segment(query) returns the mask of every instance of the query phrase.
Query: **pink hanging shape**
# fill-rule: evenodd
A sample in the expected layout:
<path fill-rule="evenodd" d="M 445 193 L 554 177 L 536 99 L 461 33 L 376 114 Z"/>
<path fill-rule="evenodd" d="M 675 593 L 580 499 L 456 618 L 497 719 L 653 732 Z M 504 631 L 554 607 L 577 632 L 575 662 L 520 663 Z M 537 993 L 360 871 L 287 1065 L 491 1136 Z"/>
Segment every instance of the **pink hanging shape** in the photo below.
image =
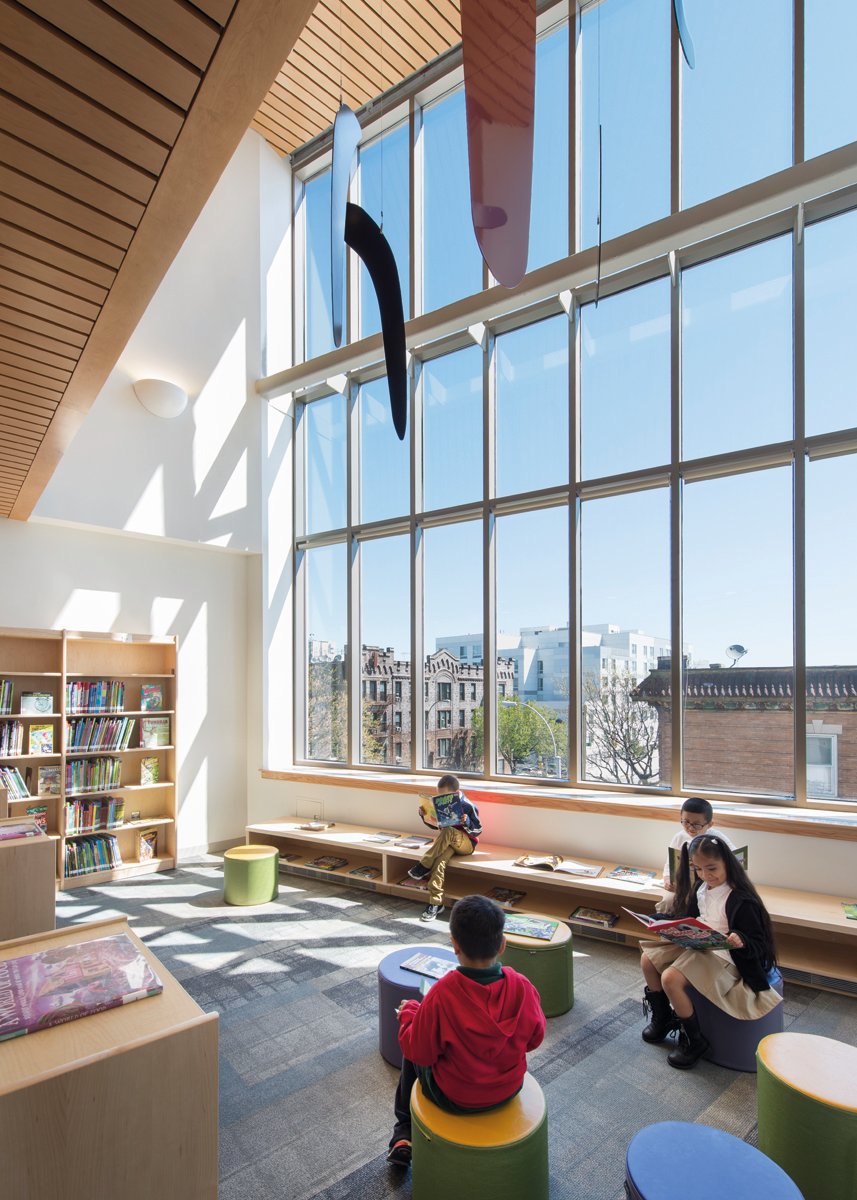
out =
<path fill-rule="evenodd" d="M 535 0 L 461 0 L 461 16 L 472 217 L 476 238 L 483 257 L 495 279 L 508 288 L 518 285 L 527 268 L 531 198 L 534 130 L 536 11 Z"/>

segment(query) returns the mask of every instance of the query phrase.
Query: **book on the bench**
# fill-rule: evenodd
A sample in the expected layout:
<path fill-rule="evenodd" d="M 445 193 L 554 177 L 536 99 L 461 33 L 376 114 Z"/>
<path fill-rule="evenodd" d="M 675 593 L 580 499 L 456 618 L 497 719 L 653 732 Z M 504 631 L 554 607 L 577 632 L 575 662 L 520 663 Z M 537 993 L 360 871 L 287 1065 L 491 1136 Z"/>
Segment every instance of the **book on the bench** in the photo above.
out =
<path fill-rule="evenodd" d="M 406 874 L 402 879 L 398 881 L 398 886 L 409 889 L 427 891 L 428 889 L 428 877 L 418 880 Z"/>
<path fill-rule="evenodd" d="M 853 902 L 842 902 L 842 908 L 846 918 L 852 920 L 857 920 L 857 901 Z"/>
<path fill-rule="evenodd" d="M 347 865 L 348 860 L 344 858 L 332 855 L 322 855 L 312 860 L 308 860 L 304 865 L 310 867 L 327 871 L 334 871 Z"/>
<path fill-rule="evenodd" d="M 670 880 L 674 882 L 676 880 L 679 863 L 680 850 L 670 846 L 668 849 L 668 857 L 670 876 Z M 734 855 L 745 871 L 748 871 L 748 847 L 744 846 L 733 850 Z"/>
<path fill-rule="evenodd" d="M 638 913 L 623 907 L 624 911 L 646 926 L 649 931 L 656 934 L 664 940 L 687 949 L 730 949 L 726 936 L 695 917 L 686 917 L 678 919 L 665 919 Z"/>
<path fill-rule="evenodd" d="M 527 853 L 514 860 L 513 865 L 527 868 L 551 871 L 586 877 L 597 878 L 604 868 L 596 864 L 588 864 L 565 859 L 559 855 L 540 855 Z"/>
<path fill-rule="evenodd" d="M 303 830 L 316 832 L 325 830 L 334 826 L 336 822 L 312 821 L 307 821 L 297 826 L 298 829 Z"/>
<path fill-rule="evenodd" d="M 400 964 L 402 969 L 421 974 L 436 979 L 442 978 L 446 974 L 456 968 L 457 961 L 444 959 L 421 952 L 413 955 Z"/>
<path fill-rule="evenodd" d="M 502 906 L 510 906 L 515 904 L 521 900 L 526 896 L 526 892 L 499 887 L 495 887 L 486 893 L 486 897 L 493 900 Z"/>
<path fill-rule="evenodd" d="M 596 909 L 584 906 L 579 906 L 570 913 L 568 919 L 603 928 L 610 928 L 618 922 L 618 915 L 609 911 Z"/>
<path fill-rule="evenodd" d="M 404 836 L 399 833 L 379 831 L 372 834 L 366 835 L 363 839 L 364 842 L 384 844 L 394 841 Z"/>
<path fill-rule="evenodd" d="M 619 865 L 607 873 L 606 878 L 614 879 L 643 886 L 654 883 L 657 871 Z"/>
<path fill-rule="evenodd" d="M 380 868 L 368 864 L 363 866 L 359 866 L 348 871 L 347 874 L 354 877 L 368 879 L 376 879 L 380 877 L 382 873 Z"/>
<path fill-rule="evenodd" d="M 548 941 L 552 939 L 559 925 L 559 921 L 518 914 L 510 914 L 505 917 L 504 933 Z"/>
<path fill-rule="evenodd" d="M 415 849 L 422 849 L 426 846 L 431 844 L 433 839 L 420 835 L 406 835 L 394 843 L 397 847 Z"/>

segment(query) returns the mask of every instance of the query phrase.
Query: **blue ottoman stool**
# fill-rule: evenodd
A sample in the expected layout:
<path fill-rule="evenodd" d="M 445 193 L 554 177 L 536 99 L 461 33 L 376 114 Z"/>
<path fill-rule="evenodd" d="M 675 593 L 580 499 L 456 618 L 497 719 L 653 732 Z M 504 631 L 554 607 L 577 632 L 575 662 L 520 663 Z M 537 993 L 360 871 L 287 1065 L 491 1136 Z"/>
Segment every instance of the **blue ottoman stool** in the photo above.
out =
<path fill-rule="evenodd" d="M 755 1020 L 741 1020 L 729 1015 L 690 986 L 688 991 L 699 1021 L 700 1029 L 711 1045 L 703 1057 L 709 1061 L 733 1070 L 756 1073 L 756 1050 L 762 1038 L 770 1034 L 784 1032 L 784 1006 L 782 1002 L 764 1016 Z M 771 985 L 782 997 L 783 991 L 783 979 L 775 967 L 767 976 Z"/>
<path fill-rule="evenodd" d="M 403 970 L 400 964 L 417 953 L 422 952 L 457 963 L 456 957 L 449 946 L 422 943 L 405 947 L 391 952 L 379 962 L 377 971 L 378 979 L 379 1046 L 382 1057 L 394 1067 L 401 1067 L 402 1056 L 398 1040 L 398 1022 L 396 1010 L 403 999 L 421 999 L 421 984 L 425 981 L 432 982 L 428 977 L 410 970 Z"/>
<path fill-rule="evenodd" d="M 643 1128 L 631 1141 L 627 1149 L 625 1191 L 630 1200 L 686 1200 L 690 1195 L 695 1200 L 761 1200 L 803 1200 L 802 1193 L 782 1169 L 754 1147 L 727 1133 L 704 1125 L 681 1122 L 662 1122 Z"/>

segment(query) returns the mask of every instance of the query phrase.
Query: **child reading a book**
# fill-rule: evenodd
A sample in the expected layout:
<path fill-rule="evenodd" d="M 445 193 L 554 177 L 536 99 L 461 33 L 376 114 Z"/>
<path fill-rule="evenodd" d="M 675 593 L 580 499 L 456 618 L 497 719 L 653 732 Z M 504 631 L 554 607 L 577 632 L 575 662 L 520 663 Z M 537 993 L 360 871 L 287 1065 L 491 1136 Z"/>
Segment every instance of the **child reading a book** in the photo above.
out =
<path fill-rule="evenodd" d="M 410 1093 L 418 1078 L 426 1096 L 441 1108 L 453 1112 L 479 1112 L 500 1107 L 520 1091 L 527 1068 L 526 1054 L 540 1045 L 545 1033 L 545 1019 L 535 987 L 523 975 L 497 962 L 505 947 L 503 910 L 486 896 L 472 895 L 460 899 L 451 910 L 450 935 L 459 966 L 433 984 L 422 1001 L 404 1000 L 398 1008 L 399 1038 L 403 1059 L 394 1105 L 395 1125 L 387 1155 L 388 1163 L 406 1167 L 411 1161 Z"/>
<path fill-rule="evenodd" d="M 682 847 L 701 834 L 709 834 L 720 838 L 733 851 L 735 846 L 725 834 L 713 825 L 714 814 L 712 806 L 708 800 L 698 797 L 689 797 L 683 802 L 680 813 L 680 827 L 669 843 L 669 849 L 675 851 L 676 860 Z M 671 877 L 671 866 L 669 852 L 663 870 L 663 887 L 669 892 L 675 892 L 675 885 Z M 672 907 L 672 900 L 667 896 L 665 906 L 667 910 Z M 657 911 L 662 911 L 660 904 Z"/>
<path fill-rule="evenodd" d="M 663 943 L 641 942 L 643 975 L 645 979 L 644 1002 L 652 1018 L 641 1034 L 648 1043 L 661 1043 L 674 1028 L 680 1028 L 679 1046 L 668 1055 L 669 1065 L 681 1069 L 692 1068 L 710 1045 L 701 1032 L 687 989 L 691 985 L 711 1002 L 736 1019 L 755 1020 L 773 1009 L 783 999 L 771 986 L 767 975 L 775 964 L 775 946 L 770 918 L 757 892 L 724 838 L 703 833 L 681 848 L 673 915 L 697 917 L 727 937 L 729 950 L 697 950 Z"/>
<path fill-rule="evenodd" d="M 452 810 L 457 822 L 443 825 L 434 841 L 417 864 L 407 872 L 410 877 L 419 881 L 428 877 L 429 902 L 420 919 L 426 922 L 435 920 L 443 907 L 443 894 L 446 866 L 452 857 L 472 854 L 482 829 L 477 810 L 461 791 L 459 781 L 454 775 L 448 774 L 439 778 L 433 813 L 428 815 L 422 805 L 419 810 L 423 823 L 434 829 L 439 829 L 437 811 Z"/>

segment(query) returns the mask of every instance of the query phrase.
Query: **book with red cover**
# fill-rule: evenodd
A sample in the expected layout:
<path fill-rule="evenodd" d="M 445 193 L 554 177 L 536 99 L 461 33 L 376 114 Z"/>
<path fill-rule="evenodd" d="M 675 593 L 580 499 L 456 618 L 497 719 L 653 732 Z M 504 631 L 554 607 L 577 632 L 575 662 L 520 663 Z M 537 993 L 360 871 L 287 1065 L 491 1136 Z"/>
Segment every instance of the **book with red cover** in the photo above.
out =
<path fill-rule="evenodd" d="M 0 960 L 0 1041 L 31 1033 L 160 993 L 164 988 L 146 958 L 125 933 Z"/>
<path fill-rule="evenodd" d="M 624 910 L 647 927 L 652 932 L 667 941 L 684 948 L 697 949 L 730 949 L 726 936 L 700 920 L 692 917 L 662 919 L 637 913 L 624 907 Z"/>

